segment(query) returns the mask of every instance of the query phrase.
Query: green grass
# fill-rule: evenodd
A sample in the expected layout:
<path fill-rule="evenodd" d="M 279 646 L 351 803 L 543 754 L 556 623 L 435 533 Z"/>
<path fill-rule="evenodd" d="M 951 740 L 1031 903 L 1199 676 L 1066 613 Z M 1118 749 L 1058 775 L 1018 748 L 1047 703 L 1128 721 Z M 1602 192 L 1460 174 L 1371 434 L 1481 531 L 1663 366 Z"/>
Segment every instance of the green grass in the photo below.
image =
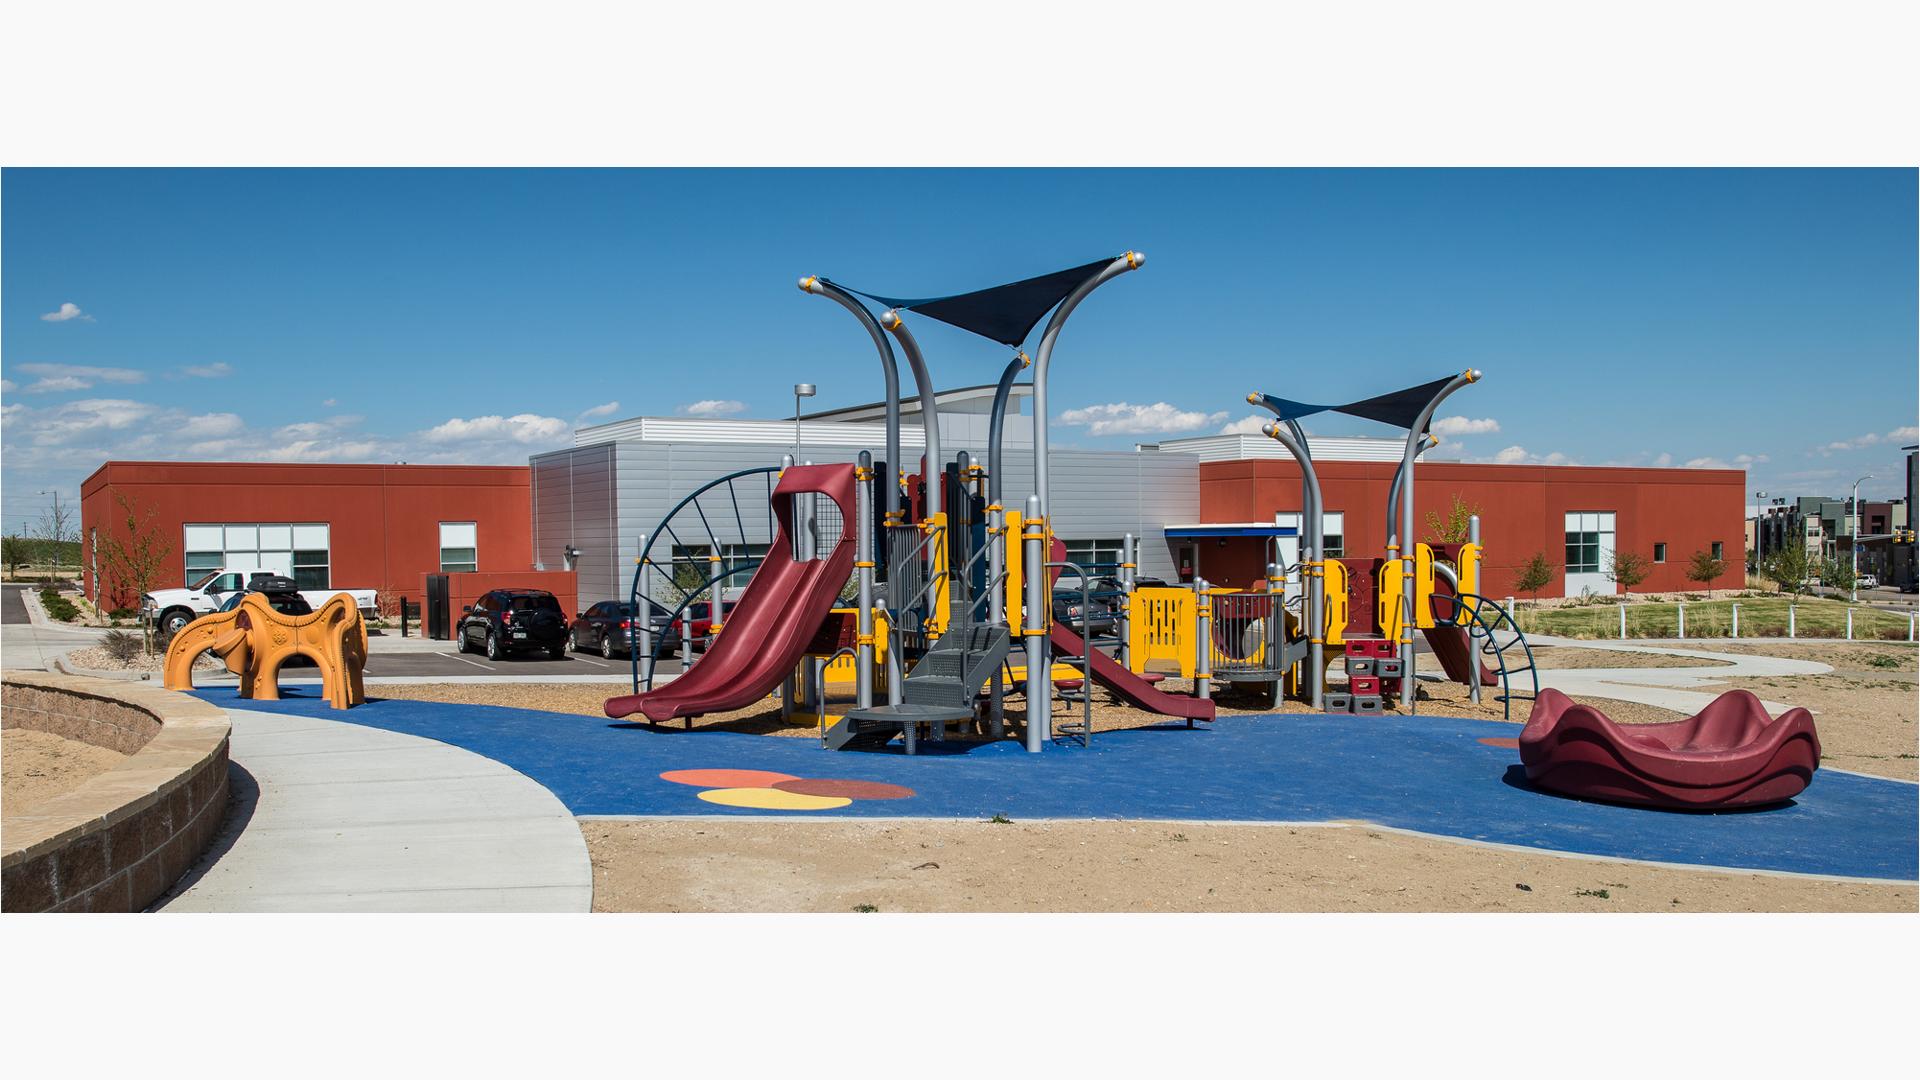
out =
<path fill-rule="evenodd" d="M 1732 604 L 1739 603 L 1741 637 L 1787 637 L 1789 603 L 1794 607 L 1795 636 L 1805 638 L 1845 638 L 1848 604 L 1824 599 L 1750 598 L 1685 603 L 1687 638 L 1730 637 L 1732 625 Z M 1547 609 L 1532 609 L 1517 603 L 1515 617 L 1524 631 L 1578 638 L 1618 638 L 1620 634 L 1620 604 L 1608 603 Z M 1630 603 L 1626 607 L 1628 638 L 1670 638 L 1678 636 L 1678 606 L 1674 603 Z M 1907 616 L 1865 606 L 1854 607 L 1854 638 L 1906 641 L 1908 630 Z"/>

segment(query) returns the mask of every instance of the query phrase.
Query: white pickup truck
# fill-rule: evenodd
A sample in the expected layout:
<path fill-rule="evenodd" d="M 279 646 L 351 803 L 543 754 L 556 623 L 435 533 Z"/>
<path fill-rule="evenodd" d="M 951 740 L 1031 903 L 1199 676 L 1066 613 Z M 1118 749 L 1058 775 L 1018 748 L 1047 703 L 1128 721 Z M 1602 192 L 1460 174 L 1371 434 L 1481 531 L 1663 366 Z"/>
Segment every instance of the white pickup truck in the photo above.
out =
<path fill-rule="evenodd" d="M 217 611 L 238 591 L 244 590 L 250 578 L 266 575 L 265 571 L 246 571 L 225 568 L 207 573 L 184 588 L 160 589 L 142 596 L 143 609 L 154 614 L 156 627 L 165 635 L 171 636 L 197 617 Z M 336 594 L 345 593 L 352 598 L 364 617 L 370 619 L 377 617 L 377 589 L 318 589 L 301 591 L 300 595 L 316 610 Z"/>

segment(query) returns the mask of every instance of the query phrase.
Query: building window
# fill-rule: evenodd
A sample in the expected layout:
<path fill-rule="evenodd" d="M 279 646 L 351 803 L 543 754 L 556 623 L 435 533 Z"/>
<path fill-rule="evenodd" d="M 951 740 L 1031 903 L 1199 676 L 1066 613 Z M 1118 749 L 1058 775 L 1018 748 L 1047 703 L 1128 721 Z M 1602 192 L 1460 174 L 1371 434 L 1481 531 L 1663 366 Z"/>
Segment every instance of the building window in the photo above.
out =
<path fill-rule="evenodd" d="M 1084 568 L 1091 577 L 1113 576 L 1118 578 L 1120 571 L 1119 564 L 1122 559 L 1123 542 L 1120 538 L 1108 539 L 1072 540 L 1066 541 L 1066 561 L 1074 562 Z"/>
<path fill-rule="evenodd" d="M 1570 574 L 1587 573 L 1601 573 L 1610 568 L 1606 564 L 1613 548 L 1615 516 L 1612 512 L 1574 512 L 1565 515 L 1565 571 Z"/>
<path fill-rule="evenodd" d="M 1665 563 L 1667 558 L 1667 544 L 1663 542 L 1656 542 L 1653 546 L 1653 560 L 1655 564 Z"/>
<path fill-rule="evenodd" d="M 1716 541 L 1711 544 L 1711 557 L 1715 560 L 1722 560 L 1724 557 L 1724 551 L 1723 542 Z"/>
<path fill-rule="evenodd" d="M 477 525 L 473 522 L 440 522 L 439 527 L 439 556 L 440 572 L 444 574 L 477 572 Z"/>
<path fill-rule="evenodd" d="M 259 573 L 294 578 L 304 588 L 330 588 L 330 526 L 326 524 L 264 523 L 198 523 L 183 525 L 183 555 L 185 579 L 189 585 L 210 573 L 224 568 L 239 572 L 244 581 Z"/>
<path fill-rule="evenodd" d="M 1326 558 L 1338 558 L 1344 556 L 1344 512 L 1322 512 L 1322 532 Z M 1283 527 L 1304 528 L 1301 514 L 1295 513 L 1276 514 L 1276 525 Z"/>
<path fill-rule="evenodd" d="M 331 588 L 330 577 L 329 552 L 324 549 L 312 550 L 296 550 L 293 554 L 293 578 L 300 589 L 324 590 Z"/>

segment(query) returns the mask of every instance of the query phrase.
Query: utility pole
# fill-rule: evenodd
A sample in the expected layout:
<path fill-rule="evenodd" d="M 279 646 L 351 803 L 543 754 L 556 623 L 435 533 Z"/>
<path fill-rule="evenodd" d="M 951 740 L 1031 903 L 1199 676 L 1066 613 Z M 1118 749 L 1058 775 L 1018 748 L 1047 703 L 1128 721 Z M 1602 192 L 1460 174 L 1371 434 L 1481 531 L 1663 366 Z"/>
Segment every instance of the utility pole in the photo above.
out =
<path fill-rule="evenodd" d="M 1858 500 L 1859 484 L 1865 480 L 1874 478 L 1872 473 L 1854 481 L 1850 509 L 1850 545 L 1852 569 L 1851 592 L 1851 602 L 1858 602 L 1858 561 L 1859 527 L 1860 518 Z"/>

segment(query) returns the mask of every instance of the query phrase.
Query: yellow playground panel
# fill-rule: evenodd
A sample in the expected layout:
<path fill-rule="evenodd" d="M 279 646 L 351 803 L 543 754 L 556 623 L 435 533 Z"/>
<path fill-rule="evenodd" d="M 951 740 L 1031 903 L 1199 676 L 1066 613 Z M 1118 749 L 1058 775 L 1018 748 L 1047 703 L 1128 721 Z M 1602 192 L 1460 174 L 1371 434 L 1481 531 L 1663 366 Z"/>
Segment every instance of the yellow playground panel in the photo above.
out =
<path fill-rule="evenodd" d="M 258 700 L 279 700 L 277 680 L 281 667 L 295 655 L 305 655 L 319 667 L 325 696 L 332 708 L 343 709 L 365 703 L 363 672 L 367 652 L 366 629 L 355 601 L 347 594 L 336 594 L 307 616 L 284 615 L 273 609 L 264 594 L 250 593 L 233 610 L 201 616 L 179 631 L 168 648 L 164 669 L 164 686 L 171 690 L 192 690 L 192 665 L 201 653 L 211 650 L 240 680 L 240 697 Z"/>
<path fill-rule="evenodd" d="M 1196 596 L 1190 589 L 1147 587 L 1135 589 L 1129 600 L 1129 657 L 1131 670 L 1144 674 L 1150 661 L 1171 661 L 1178 664 L 1181 678 L 1194 678 L 1198 652 L 1194 638 L 1196 623 Z"/>
<path fill-rule="evenodd" d="M 1344 646 L 1344 632 L 1350 618 L 1349 591 L 1349 572 L 1345 564 L 1338 559 L 1327 559 L 1322 562 L 1325 628 L 1324 643 L 1329 646 Z"/>

